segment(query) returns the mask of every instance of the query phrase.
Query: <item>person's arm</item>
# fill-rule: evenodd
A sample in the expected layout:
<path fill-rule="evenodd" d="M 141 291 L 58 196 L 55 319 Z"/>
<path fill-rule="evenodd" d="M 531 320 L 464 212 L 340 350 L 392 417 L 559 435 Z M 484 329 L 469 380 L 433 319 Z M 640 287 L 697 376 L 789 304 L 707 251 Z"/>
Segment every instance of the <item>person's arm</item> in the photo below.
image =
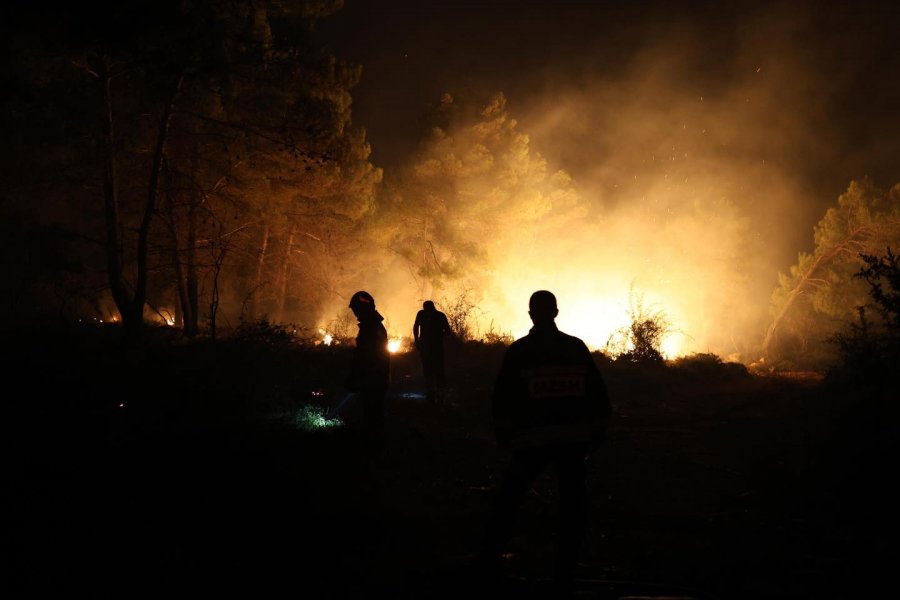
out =
<path fill-rule="evenodd" d="M 592 421 L 592 440 L 595 445 L 603 443 L 612 412 L 606 386 L 601 374 L 594 361 L 588 349 L 585 345 L 583 351 L 583 359 L 587 368 L 586 387 L 587 399 L 591 404 L 593 416 Z"/>
<path fill-rule="evenodd" d="M 413 328 L 414 340 L 414 344 L 418 345 L 421 332 L 421 323 L 422 311 L 418 311 Z"/>
<path fill-rule="evenodd" d="M 357 392 L 361 390 L 364 376 L 363 371 L 364 367 L 363 362 L 364 362 L 363 351 L 360 345 L 364 343 L 362 331 L 357 337 L 351 360 L 350 369 L 349 373 L 345 381 L 345 387 L 348 391 Z"/>
<path fill-rule="evenodd" d="M 442 336 L 452 336 L 453 332 L 450 326 L 449 321 L 445 313 L 441 313 L 442 319 Z"/>
<path fill-rule="evenodd" d="M 386 388 L 390 385 L 390 364 L 391 356 L 388 347 L 388 338 L 387 331 L 382 327 L 378 333 L 377 358 L 377 381 Z"/>

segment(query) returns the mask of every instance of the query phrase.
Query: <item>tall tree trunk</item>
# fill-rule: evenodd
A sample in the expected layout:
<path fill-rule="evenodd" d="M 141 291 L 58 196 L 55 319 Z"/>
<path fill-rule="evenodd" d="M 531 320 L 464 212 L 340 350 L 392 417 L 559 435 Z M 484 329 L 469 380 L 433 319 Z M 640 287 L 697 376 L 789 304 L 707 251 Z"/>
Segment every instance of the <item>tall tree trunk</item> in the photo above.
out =
<path fill-rule="evenodd" d="M 110 71 L 109 58 L 104 55 L 100 62 L 100 76 L 103 86 L 103 96 L 105 116 L 104 121 L 104 138 L 106 157 L 104 180 L 104 200 L 106 235 L 107 273 L 112 297 L 124 323 L 132 300 L 123 280 L 120 231 L 121 227 L 118 204 L 118 191 L 117 180 L 114 119 L 111 91 L 112 75 Z"/>
<path fill-rule="evenodd" d="M 295 223 L 291 222 L 289 233 L 285 246 L 283 257 L 282 266 L 279 282 L 279 286 L 277 300 L 277 309 L 278 321 L 284 322 L 285 318 L 285 307 L 290 270 L 292 249 L 297 227 Z"/>
<path fill-rule="evenodd" d="M 176 282 L 178 293 L 179 305 L 178 315 L 183 332 L 188 337 L 192 336 L 190 327 L 194 321 L 188 298 L 187 285 L 184 266 L 180 258 L 180 251 L 176 250 L 176 256 L 174 265 L 176 274 Z M 179 322 L 178 317 L 175 322 Z"/>
<path fill-rule="evenodd" d="M 252 291 L 251 316 L 254 320 L 260 318 L 260 298 L 263 281 L 263 273 L 270 233 L 270 226 L 268 222 L 264 224 L 256 268 L 255 281 L 254 287 Z"/>
<path fill-rule="evenodd" d="M 229 244 L 224 235 L 224 229 L 220 224 L 213 258 L 212 289 L 210 299 L 210 309 L 209 332 L 211 339 L 215 340 L 217 335 L 217 315 L 220 302 L 219 280 L 223 264 L 229 248 Z"/>
<path fill-rule="evenodd" d="M 184 75 L 180 74 L 176 81 L 160 118 L 151 167 L 147 198 L 138 232 L 137 255 L 137 275 L 135 283 L 135 291 L 129 308 L 123 316 L 123 328 L 126 338 L 139 339 L 143 324 L 143 312 L 147 294 L 148 252 L 148 245 L 151 223 L 156 210 L 159 183 L 164 155 L 176 100 L 183 85 Z"/>
<path fill-rule="evenodd" d="M 185 334 L 189 337 L 195 337 L 199 331 L 199 288 L 197 264 L 197 242 L 199 207 L 201 200 L 201 194 L 197 188 L 199 184 L 197 180 L 198 171 L 197 162 L 197 155 L 195 151 L 192 157 L 191 174 L 193 180 L 189 196 L 186 259 L 186 290 L 189 309 L 185 312 L 191 317 L 185 326 Z"/>
<path fill-rule="evenodd" d="M 187 328 L 190 321 L 190 307 L 188 301 L 187 286 L 182 251 L 180 247 L 180 234 L 178 226 L 178 220 L 179 216 L 175 206 L 172 189 L 174 187 L 170 176 L 166 196 L 167 200 L 166 208 L 171 237 L 173 246 L 172 255 L 173 268 L 176 278 L 176 286 L 178 297 L 175 320 L 176 324 L 180 326 L 185 334 L 188 334 Z"/>

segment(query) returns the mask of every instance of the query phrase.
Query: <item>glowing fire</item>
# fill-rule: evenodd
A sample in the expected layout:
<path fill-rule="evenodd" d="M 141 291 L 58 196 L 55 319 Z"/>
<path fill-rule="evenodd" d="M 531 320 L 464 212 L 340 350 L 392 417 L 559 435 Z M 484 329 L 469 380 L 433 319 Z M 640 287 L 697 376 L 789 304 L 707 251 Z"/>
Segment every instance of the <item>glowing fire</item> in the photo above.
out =
<path fill-rule="evenodd" d="M 604 350 L 612 352 L 633 350 L 633 345 L 627 335 L 631 320 L 631 309 L 627 287 L 623 293 L 585 293 L 569 295 L 564 292 L 558 293 L 559 313 L 556 322 L 560 330 L 580 338 L 593 350 Z M 674 358 L 688 353 L 690 338 L 683 333 L 686 329 L 686 324 L 677 305 L 655 294 L 649 294 L 644 297 L 644 307 L 654 312 L 661 310 L 669 324 L 668 331 L 663 337 L 660 346 L 661 353 L 667 358 Z M 527 314 L 519 308 L 518 315 L 509 330 L 516 339 L 527 334 L 532 324 Z M 528 298 L 530 292 L 525 290 L 511 294 L 517 298 Z M 504 316 L 508 318 L 517 311 L 508 310 Z"/>
<path fill-rule="evenodd" d="M 160 308 L 157 312 L 157 322 L 165 325 L 173 328 L 176 324 L 176 319 L 175 315 L 174 310 L 167 308 Z"/>
<path fill-rule="evenodd" d="M 319 333 L 322 337 L 321 341 L 320 343 L 328 346 L 332 345 L 334 340 L 332 335 L 323 329 L 319 329 Z"/>
<path fill-rule="evenodd" d="M 399 338 L 393 338 L 388 341 L 388 349 L 391 354 L 399 352 L 402 347 L 402 340 Z"/>
<path fill-rule="evenodd" d="M 592 350 L 613 349 L 618 345 L 624 350 L 633 350 L 633 344 L 626 334 L 631 322 L 627 297 L 617 299 L 608 297 L 593 299 L 580 299 L 572 302 L 565 314 L 561 312 L 558 322 L 560 329 L 581 337 Z M 670 323 L 670 331 L 664 335 L 660 345 L 661 353 L 668 358 L 674 358 L 684 353 L 685 338 L 681 331 L 681 320 L 669 309 L 664 312 Z"/>

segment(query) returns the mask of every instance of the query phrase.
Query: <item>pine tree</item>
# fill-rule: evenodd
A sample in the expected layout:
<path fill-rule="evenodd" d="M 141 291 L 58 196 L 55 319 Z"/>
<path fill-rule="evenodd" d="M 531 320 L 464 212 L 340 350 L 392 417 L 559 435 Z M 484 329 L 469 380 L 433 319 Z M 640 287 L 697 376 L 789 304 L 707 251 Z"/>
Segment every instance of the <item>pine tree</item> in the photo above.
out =
<path fill-rule="evenodd" d="M 858 307 L 866 303 L 867 287 L 853 276 L 864 263 L 863 254 L 880 254 L 888 247 L 896 247 L 900 241 L 900 183 L 886 192 L 878 188 L 868 179 L 852 182 L 845 193 L 838 198 L 837 206 L 828 209 L 814 229 L 815 250 L 811 253 L 799 253 L 797 264 L 791 267 L 789 273 L 780 275 L 778 286 L 773 293 L 771 310 L 772 318 L 763 343 L 763 351 L 766 356 L 771 353 L 779 336 L 788 333 L 805 347 L 807 337 L 818 331 L 824 340 L 835 322 L 852 320 Z"/>

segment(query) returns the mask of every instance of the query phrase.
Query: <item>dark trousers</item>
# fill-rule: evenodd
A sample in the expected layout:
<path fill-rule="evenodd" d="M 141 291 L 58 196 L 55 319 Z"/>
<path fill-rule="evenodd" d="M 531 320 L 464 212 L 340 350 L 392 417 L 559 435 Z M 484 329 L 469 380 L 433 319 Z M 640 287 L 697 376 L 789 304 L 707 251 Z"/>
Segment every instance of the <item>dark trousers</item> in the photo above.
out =
<path fill-rule="evenodd" d="M 430 394 L 433 394 L 436 390 L 445 386 L 444 350 L 442 345 L 422 345 L 420 348 L 420 356 L 423 368 L 423 373 L 426 383 L 426 388 Z"/>
<path fill-rule="evenodd" d="M 373 441 L 379 441 L 383 438 L 384 422 L 385 400 L 386 391 L 378 390 L 366 390 L 359 393 L 362 406 L 363 420 L 363 425 L 367 438 Z"/>
<path fill-rule="evenodd" d="M 584 534 L 587 498 L 586 481 L 586 464 L 587 446 L 578 444 L 525 449 L 515 451 L 496 498 L 486 538 L 485 552 L 488 556 L 498 559 L 511 538 L 519 506 L 523 497 L 531 488 L 534 482 L 551 462 L 555 466 L 559 496 L 558 516 L 558 540 L 556 574 L 561 578 L 572 578 Z"/>

